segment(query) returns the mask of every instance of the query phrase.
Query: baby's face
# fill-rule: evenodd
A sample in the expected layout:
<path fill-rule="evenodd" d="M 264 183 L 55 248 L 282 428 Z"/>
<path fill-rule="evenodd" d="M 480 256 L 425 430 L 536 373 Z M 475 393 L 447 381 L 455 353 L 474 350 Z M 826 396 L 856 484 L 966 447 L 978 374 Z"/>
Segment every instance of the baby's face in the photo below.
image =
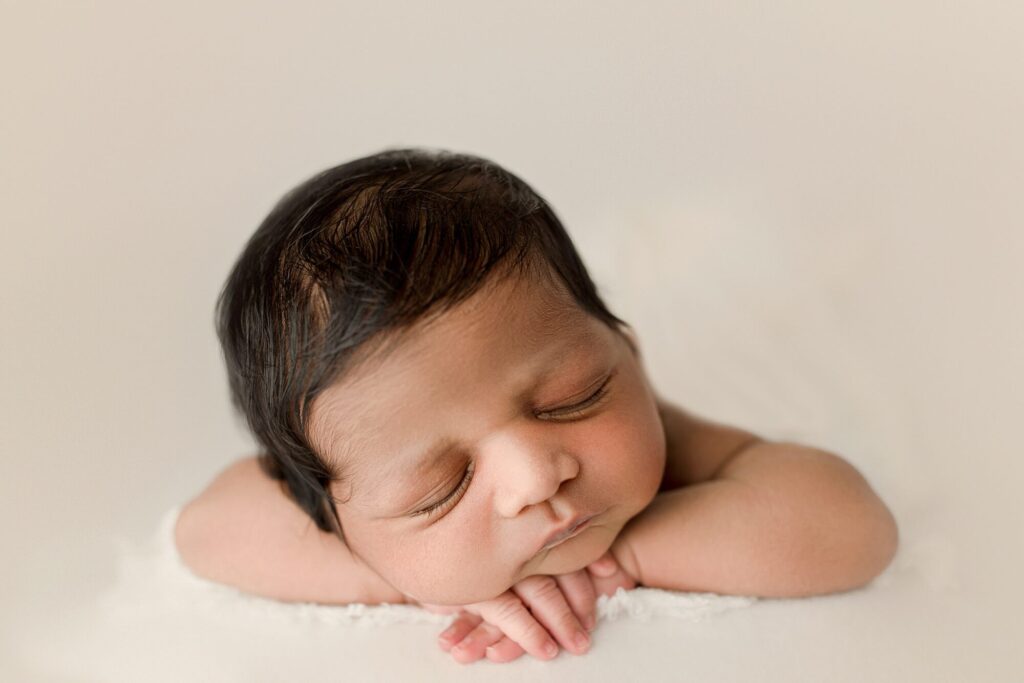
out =
<path fill-rule="evenodd" d="M 320 452 L 349 476 L 332 487 L 349 547 L 397 590 L 423 603 L 461 605 L 493 598 L 529 575 L 572 573 L 603 555 L 628 520 L 644 509 L 657 493 L 665 467 L 665 438 L 653 391 L 639 361 L 624 338 L 576 307 L 567 295 L 555 296 L 539 285 L 514 278 L 487 287 L 424 327 L 417 327 L 378 363 L 371 359 L 317 397 L 311 409 L 311 435 Z M 541 549 L 550 535 L 578 515 L 596 515 L 582 532 L 550 548 Z"/>

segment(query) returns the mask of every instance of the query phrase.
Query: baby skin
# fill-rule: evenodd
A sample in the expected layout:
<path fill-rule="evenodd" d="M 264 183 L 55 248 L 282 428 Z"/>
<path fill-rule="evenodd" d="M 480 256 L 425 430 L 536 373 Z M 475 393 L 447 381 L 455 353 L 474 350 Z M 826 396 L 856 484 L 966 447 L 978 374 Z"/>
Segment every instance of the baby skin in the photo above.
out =
<path fill-rule="evenodd" d="M 346 540 L 320 531 L 251 458 L 232 465 L 182 511 L 174 534 L 182 559 L 197 575 L 278 600 L 329 603 L 406 603 L 457 616 L 439 642 L 457 661 L 511 661 L 526 653 L 544 660 L 557 656 L 559 646 L 579 655 L 588 649 L 597 596 L 637 586 L 767 597 L 795 597 L 850 590 L 867 584 L 889 564 L 898 546 L 895 518 L 855 468 L 836 455 L 812 447 L 763 439 L 749 432 L 699 417 L 657 396 L 642 364 L 638 340 L 629 329 L 615 330 L 577 308 L 568 293 L 515 277 L 492 281 L 460 305 L 410 329 L 383 353 L 363 357 L 343 379 L 316 397 L 310 409 L 310 436 L 315 448 L 341 475 L 331 487 Z"/>

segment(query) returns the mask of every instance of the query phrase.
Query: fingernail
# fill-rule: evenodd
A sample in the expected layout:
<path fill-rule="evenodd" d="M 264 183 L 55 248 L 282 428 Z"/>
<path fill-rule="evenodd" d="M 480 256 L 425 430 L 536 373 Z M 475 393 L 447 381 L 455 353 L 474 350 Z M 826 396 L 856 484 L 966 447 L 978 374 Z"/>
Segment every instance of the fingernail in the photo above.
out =
<path fill-rule="evenodd" d="M 447 641 L 451 640 L 454 636 L 456 630 L 454 626 L 447 629 L 441 633 L 439 637 L 443 640 Z"/>
<path fill-rule="evenodd" d="M 584 650 L 590 645 L 590 640 L 586 633 L 580 631 L 575 635 L 574 642 L 575 646 L 580 650 Z"/>
<path fill-rule="evenodd" d="M 593 631 L 596 625 L 596 618 L 592 615 L 588 615 L 584 620 L 584 624 L 585 628 L 589 631 Z"/>
<path fill-rule="evenodd" d="M 553 641 L 549 641 L 544 647 L 544 651 L 547 656 L 552 657 L 556 656 L 558 652 L 558 647 Z"/>

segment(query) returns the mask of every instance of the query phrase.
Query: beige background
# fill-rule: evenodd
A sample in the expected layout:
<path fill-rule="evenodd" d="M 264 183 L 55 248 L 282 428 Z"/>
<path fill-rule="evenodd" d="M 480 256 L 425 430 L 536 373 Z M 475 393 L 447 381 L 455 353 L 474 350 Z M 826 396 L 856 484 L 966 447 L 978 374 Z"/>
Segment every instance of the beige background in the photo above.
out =
<path fill-rule="evenodd" d="M 897 565 L 930 596 L 926 618 L 915 609 L 878 618 L 913 650 L 897 680 L 921 679 L 933 666 L 978 680 L 1009 680 L 1023 669 L 1011 608 L 1022 603 L 1021 427 L 1024 408 L 1024 191 L 1024 46 L 1024 12 L 1017 3 L 974 3 L 959 10 L 924 2 L 803 3 L 553 2 L 482 3 L 448 1 L 428 3 L 25 2 L 1 4 L 0 249 L 0 453 L 0 516 L 5 558 L 0 591 L 5 666 L 26 676 L 10 642 L 26 622 L 112 585 L 117 542 L 146 539 L 165 510 L 184 501 L 230 460 L 252 452 L 252 442 L 231 412 L 212 320 L 213 301 L 244 241 L 282 193 L 319 169 L 387 147 L 421 144 L 481 154 L 509 167 L 552 201 L 613 310 L 637 326 L 654 383 L 668 396 L 704 415 L 835 450 L 859 467 L 896 512 L 904 541 Z"/>

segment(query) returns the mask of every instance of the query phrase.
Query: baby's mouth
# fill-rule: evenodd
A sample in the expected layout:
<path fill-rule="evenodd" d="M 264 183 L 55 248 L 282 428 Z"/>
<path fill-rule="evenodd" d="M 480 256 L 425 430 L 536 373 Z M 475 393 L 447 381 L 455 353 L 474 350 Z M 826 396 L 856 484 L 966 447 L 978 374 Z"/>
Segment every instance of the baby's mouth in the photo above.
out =
<path fill-rule="evenodd" d="M 541 548 L 538 552 L 542 552 L 550 549 L 579 534 L 588 527 L 591 521 L 596 515 L 589 515 L 576 522 L 573 526 L 549 539 Z"/>

